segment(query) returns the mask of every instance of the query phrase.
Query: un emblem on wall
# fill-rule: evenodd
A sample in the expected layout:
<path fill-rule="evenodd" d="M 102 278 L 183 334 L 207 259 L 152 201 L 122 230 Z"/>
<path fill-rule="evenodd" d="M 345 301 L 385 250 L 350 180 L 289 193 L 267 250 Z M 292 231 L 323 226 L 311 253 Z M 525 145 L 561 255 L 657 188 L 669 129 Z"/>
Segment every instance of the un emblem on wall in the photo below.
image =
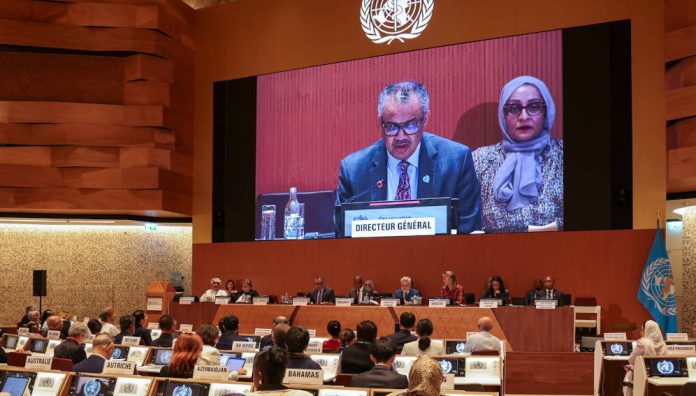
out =
<path fill-rule="evenodd" d="M 360 17 L 362 29 L 370 40 L 377 44 L 386 42 L 388 44 L 395 40 L 403 42 L 407 39 L 417 38 L 426 28 L 432 16 L 434 7 L 434 0 L 362 0 Z"/>

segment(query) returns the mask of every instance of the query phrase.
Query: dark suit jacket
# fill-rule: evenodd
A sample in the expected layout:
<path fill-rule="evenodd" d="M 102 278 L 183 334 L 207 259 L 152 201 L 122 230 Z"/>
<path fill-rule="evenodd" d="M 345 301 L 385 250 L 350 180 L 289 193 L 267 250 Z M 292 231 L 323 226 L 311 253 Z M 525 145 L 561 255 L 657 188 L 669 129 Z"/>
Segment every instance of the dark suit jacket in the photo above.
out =
<path fill-rule="evenodd" d="M 7 363 L 7 355 L 4 349 L 0 347 L 0 363 Z"/>
<path fill-rule="evenodd" d="M 482 230 L 480 189 L 470 149 L 465 145 L 425 132 L 422 137 L 419 158 L 417 198 L 451 197 L 459 199 L 458 211 L 459 217 L 459 225 L 458 229 L 460 233 L 469 233 L 475 230 Z M 353 196 L 370 190 L 380 179 L 387 183 L 387 155 L 384 140 L 381 139 L 372 145 L 349 155 L 341 161 L 337 194 L 337 204 L 344 202 Z M 373 188 L 370 193 L 355 200 L 357 201 L 387 201 L 387 185 L 381 188 Z"/>
<path fill-rule="evenodd" d="M 398 349 L 403 349 L 404 344 L 417 340 L 418 338 L 417 336 L 413 335 L 407 330 L 400 330 L 393 334 L 389 335 L 390 339 L 391 337 L 397 345 Z"/>
<path fill-rule="evenodd" d="M 531 289 L 533 290 L 528 291 L 526 298 L 527 305 L 532 306 L 530 305 L 534 305 L 534 302 L 537 297 L 537 293 L 536 289 Z"/>
<path fill-rule="evenodd" d="M 352 378 L 351 386 L 355 387 L 374 388 L 386 388 L 399 389 L 408 388 L 408 381 L 406 376 L 393 371 L 382 364 L 376 365 L 370 370 L 357 375 Z"/>
<path fill-rule="evenodd" d="M 168 348 L 172 347 L 173 341 L 173 334 L 163 333 L 159 337 L 151 342 L 151 346 L 156 347 L 164 347 Z"/>
<path fill-rule="evenodd" d="M 123 337 L 128 336 L 132 336 L 131 334 L 125 331 L 121 331 L 120 333 L 116 335 L 113 339 L 113 342 L 118 345 L 122 344 L 123 338 Z"/>
<path fill-rule="evenodd" d="M 421 295 L 419 290 L 412 288 L 410 288 L 408 293 L 404 299 L 404 294 L 402 289 L 398 289 L 393 293 L 393 297 L 395 298 L 399 298 L 405 301 L 409 301 L 410 302 L 413 297 Z"/>
<path fill-rule="evenodd" d="M 348 374 L 358 374 L 370 370 L 374 365 L 370 358 L 370 343 L 364 342 L 357 342 L 344 350 L 341 356 L 341 372 Z"/>
<path fill-rule="evenodd" d="M 527 297 L 527 305 L 534 305 L 536 299 L 546 299 L 546 289 L 542 288 L 541 290 L 532 290 L 528 292 Z M 552 299 L 558 300 L 558 305 L 561 306 L 561 299 L 563 292 L 557 289 L 553 289 L 553 295 Z"/>
<path fill-rule="evenodd" d="M 310 369 L 321 370 L 321 366 L 310 358 L 310 357 L 303 354 L 295 353 L 290 353 L 289 360 L 287 368 L 302 369 Z"/>
<path fill-rule="evenodd" d="M 318 289 L 312 289 L 310 296 L 310 301 L 314 304 L 319 304 L 323 302 L 327 302 L 334 303 L 335 301 L 335 296 L 334 291 L 331 287 L 324 286 L 322 290 L 322 301 L 317 301 L 318 293 Z"/>
<path fill-rule="evenodd" d="M 141 337 L 141 344 L 148 345 L 148 346 L 152 344 L 152 341 L 151 334 L 150 330 L 143 327 L 144 326 L 139 326 L 138 328 L 137 326 L 133 335 L 137 337 Z"/>
<path fill-rule="evenodd" d="M 359 293 L 359 289 L 354 288 L 349 291 L 349 297 L 352 298 L 354 303 L 359 304 L 363 302 L 359 301 L 358 302 Z M 374 297 L 376 293 L 374 290 L 370 290 L 363 288 L 363 300 L 368 299 L 370 298 L 368 297 Z"/>
<path fill-rule="evenodd" d="M 232 345 L 234 341 L 244 341 L 244 342 L 248 341 L 247 338 L 241 336 L 235 331 L 227 331 L 222 334 L 217 343 L 215 347 L 219 350 L 232 350 Z"/>
<path fill-rule="evenodd" d="M 74 365 L 72 371 L 76 372 L 91 373 L 101 373 L 103 370 L 104 364 L 106 360 L 105 358 L 95 354 L 91 354 L 90 357 Z"/>
<path fill-rule="evenodd" d="M 508 305 L 510 302 L 510 297 L 509 292 L 507 289 L 503 290 L 502 289 L 496 298 L 493 293 L 492 289 L 487 289 L 481 294 L 481 299 L 500 299 L 503 301 L 503 305 Z"/>
<path fill-rule="evenodd" d="M 271 334 L 261 337 L 260 341 L 259 342 L 259 349 L 262 349 L 268 346 L 273 346 L 274 344 Z"/>
<path fill-rule="evenodd" d="M 69 338 L 60 344 L 55 347 L 54 352 L 54 357 L 61 358 L 70 359 L 74 365 L 86 359 L 86 353 L 84 349 L 84 346 L 80 345 L 74 340 Z"/>

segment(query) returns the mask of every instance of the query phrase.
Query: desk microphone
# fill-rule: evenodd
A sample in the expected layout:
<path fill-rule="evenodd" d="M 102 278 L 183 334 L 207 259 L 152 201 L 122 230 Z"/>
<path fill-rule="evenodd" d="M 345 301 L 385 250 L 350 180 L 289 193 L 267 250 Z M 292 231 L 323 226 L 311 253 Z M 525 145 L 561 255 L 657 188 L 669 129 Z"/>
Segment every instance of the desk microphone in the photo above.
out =
<path fill-rule="evenodd" d="M 370 193 L 376 189 L 382 188 L 384 185 L 384 179 L 380 179 L 373 185 L 369 188 L 362 192 L 356 195 L 351 196 L 350 198 L 343 202 L 344 203 L 350 203 L 363 196 L 369 193 Z"/>

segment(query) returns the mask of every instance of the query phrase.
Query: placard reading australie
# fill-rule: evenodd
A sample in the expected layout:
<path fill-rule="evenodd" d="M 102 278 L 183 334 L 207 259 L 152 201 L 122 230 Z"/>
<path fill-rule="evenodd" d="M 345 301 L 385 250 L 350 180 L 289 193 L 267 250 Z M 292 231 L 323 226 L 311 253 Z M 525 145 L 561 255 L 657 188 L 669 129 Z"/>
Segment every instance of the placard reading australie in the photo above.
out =
<path fill-rule="evenodd" d="M 352 222 L 352 237 L 356 238 L 363 237 L 381 237 L 402 236 L 425 235 L 435 235 L 435 217 L 422 217 L 420 218 L 388 219 L 370 220 L 356 220 Z"/>

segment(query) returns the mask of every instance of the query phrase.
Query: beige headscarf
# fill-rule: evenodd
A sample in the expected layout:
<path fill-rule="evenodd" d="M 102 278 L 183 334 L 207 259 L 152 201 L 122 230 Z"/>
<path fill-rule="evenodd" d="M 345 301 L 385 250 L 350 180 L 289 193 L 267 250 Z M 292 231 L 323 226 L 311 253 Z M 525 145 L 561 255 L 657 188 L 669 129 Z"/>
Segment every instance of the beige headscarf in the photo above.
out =
<path fill-rule="evenodd" d="M 439 396 L 443 378 L 443 374 L 439 362 L 427 356 L 420 356 L 413 364 L 409 373 L 409 381 L 408 395 L 427 396 Z"/>
<path fill-rule="evenodd" d="M 645 347 L 645 356 L 657 356 L 666 354 L 667 348 L 658 324 L 652 320 L 645 321 L 644 330 L 644 335 L 638 342 Z"/>

